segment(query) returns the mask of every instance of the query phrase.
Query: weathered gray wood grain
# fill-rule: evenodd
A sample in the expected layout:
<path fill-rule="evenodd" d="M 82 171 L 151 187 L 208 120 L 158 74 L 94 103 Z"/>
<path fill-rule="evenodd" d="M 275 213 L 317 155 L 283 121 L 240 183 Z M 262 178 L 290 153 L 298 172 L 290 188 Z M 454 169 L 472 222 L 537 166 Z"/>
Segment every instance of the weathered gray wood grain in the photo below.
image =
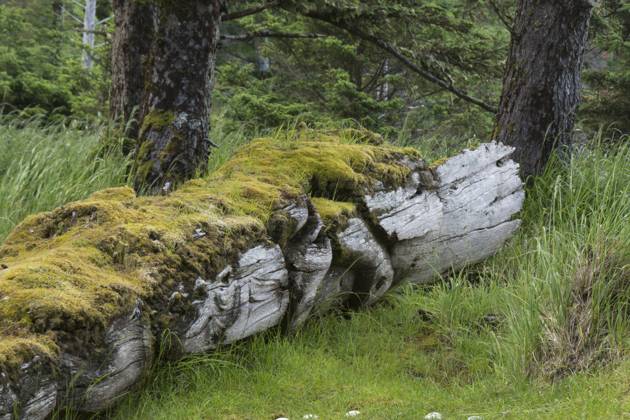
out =
<path fill-rule="evenodd" d="M 126 394 L 141 378 L 148 369 L 152 361 L 153 355 L 153 344 L 154 340 L 149 323 L 144 319 L 139 305 L 130 316 L 115 321 L 107 333 L 107 346 L 112 350 L 109 362 L 105 367 L 89 373 L 92 383 L 86 390 L 80 401 L 81 410 L 93 412 L 105 409 L 122 396 Z"/>
<path fill-rule="evenodd" d="M 312 213 L 304 229 L 298 237 L 289 244 L 286 253 L 286 258 L 289 270 L 289 287 L 291 298 L 291 303 L 288 315 L 288 330 L 295 330 L 307 320 L 316 302 L 318 292 L 324 279 L 330 268 L 333 257 L 331 242 L 323 231 L 324 225 L 319 215 L 312 209 Z"/>
<path fill-rule="evenodd" d="M 269 247 L 261 245 L 249 250 L 241 256 L 237 267 L 233 268 L 229 267 L 212 282 L 199 282 L 198 287 L 205 289 L 206 299 L 194 303 L 197 307 L 198 315 L 185 334 L 183 345 L 187 353 L 198 353 L 213 349 L 222 344 L 229 344 L 270 328 L 279 324 L 287 309 L 289 301 L 288 284 L 288 276 L 283 255 L 278 245 Z"/>
<path fill-rule="evenodd" d="M 518 174 L 518 164 L 506 159 L 514 149 L 495 143 L 489 143 L 451 158 L 436 168 L 431 179 L 417 173 L 411 175 L 408 185 L 395 191 L 381 192 L 365 197 L 366 206 L 394 244 L 392 248 L 392 261 L 397 280 L 407 280 L 417 283 L 426 283 L 450 268 L 459 268 L 493 255 L 521 224 L 511 219 L 522 207 L 524 199 L 523 185 Z"/>
<path fill-rule="evenodd" d="M 394 272 L 388 252 L 384 247 L 373 235 L 366 222 L 359 218 L 353 218 L 348 221 L 348 227 L 337 235 L 340 247 L 340 251 L 344 257 L 346 265 L 354 275 L 351 291 L 362 303 L 369 305 L 381 298 L 391 287 L 394 277 Z"/>

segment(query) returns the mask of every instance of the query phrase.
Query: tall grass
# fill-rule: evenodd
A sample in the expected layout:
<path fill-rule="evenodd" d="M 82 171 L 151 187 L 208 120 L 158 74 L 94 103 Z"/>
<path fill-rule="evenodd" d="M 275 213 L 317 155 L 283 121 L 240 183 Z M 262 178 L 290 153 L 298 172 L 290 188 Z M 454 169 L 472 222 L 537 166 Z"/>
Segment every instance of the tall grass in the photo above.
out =
<path fill-rule="evenodd" d="M 208 167 L 208 173 L 213 172 L 226 162 L 238 149 L 247 143 L 250 139 L 243 129 L 231 129 L 228 125 L 226 119 L 220 114 L 213 117 L 211 123 L 212 130 L 210 138 L 218 147 L 212 149 L 211 152 Z"/>
<path fill-rule="evenodd" d="M 520 236 L 509 250 L 490 267 L 497 272 L 492 277 L 509 283 L 510 292 L 506 297 L 506 332 L 497 345 L 497 353 L 506 371 L 527 374 L 541 373 L 553 377 L 588 368 L 622 353 L 627 349 L 630 326 L 630 149 L 623 138 L 621 144 L 612 148 L 604 147 L 599 141 L 567 163 L 556 160 L 550 164 L 544 176 L 536 180 L 530 190 L 523 216 L 526 223 Z M 499 269 L 504 262 L 507 268 Z"/>
<path fill-rule="evenodd" d="M 483 356 L 478 373 L 485 374 L 490 370 L 509 380 L 519 380 L 533 377 L 554 379 L 602 365 L 625 354 L 630 344 L 630 229 L 630 149 L 624 139 L 615 147 L 604 146 L 597 138 L 592 146 L 568 161 L 553 158 L 544 175 L 536 179 L 529 188 L 525 207 L 521 214 L 524 224 L 519 233 L 499 255 L 478 266 L 454 275 L 443 284 L 420 297 L 423 306 L 433 319 L 433 329 L 453 348 L 465 355 L 467 348 L 476 348 Z"/>
<path fill-rule="evenodd" d="M 37 212 L 50 210 L 68 202 L 84 198 L 93 192 L 110 187 L 126 185 L 130 183 L 128 174 L 129 158 L 121 153 L 123 139 L 118 137 L 118 132 L 108 125 L 81 127 L 76 122 L 45 124 L 41 118 L 26 120 L 6 115 L 0 117 L 0 200 L 0 244 L 14 227 L 26 216 Z M 215 118 L 211 138 L 220 146 L 212 150 L 208 166 L 211 173 L 233 155 L 235 151 L 249 140 L 241 130 L 230 131 L 226 127 L 222 118 Z"/>
<path fill-rule="evenodd" d="M 0 122 L 0 200 L 0 243 L 12 228 L 26 216 L 33 213 L 52 209 L 67 202 L 83 198 L 97 190 L 112 186 L 118 186 L 126 183 L 127 160 L 116 148 L 101 149 L 100 139 L 106 135 L 107 126 L 84 130 L 58 123 L 44 126 L 41 120 L 33 119 L 28 121 L 20 120 L 10 117 L 1 117 Z"/>

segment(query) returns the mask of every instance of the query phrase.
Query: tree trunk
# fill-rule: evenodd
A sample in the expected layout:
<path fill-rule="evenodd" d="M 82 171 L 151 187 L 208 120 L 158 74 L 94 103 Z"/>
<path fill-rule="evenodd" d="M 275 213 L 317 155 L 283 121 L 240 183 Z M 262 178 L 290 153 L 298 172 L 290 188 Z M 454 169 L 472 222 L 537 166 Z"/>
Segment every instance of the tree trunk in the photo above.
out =
<path fill-rule="evenodd" d="M 142 101 L 142 119 L 136 153 L 136 172 L 134 184 L 136 189 L 147 193 L 154 193 L 169 185 L 177 184 L 206 171 L 209 149 L 209 123 L 211 87 L 217 43 L 219 38 L 220 8 L 219 0 L 190 0 L 176 6 L 167 3 L 157 8 L 158 28 L 151 52 L 151 63 Z"/>
<path fill-rule="evenodd" d="M 587 39 L 589 22 L 593 6 L 593 0 L 519 0 L 513 31 L 510 52 L 507 64 L 495 135 L 496 140 L 516 147 L 515 160 L 520 163 L 523 175 L 534 175 L 540 173 L 555 146 L 559 144 L 568 144 L 574 124 L 576 111 L 579 102 L 580 72 L 583 54 Z"/>
<path fill-rule="evenodd" d="M 83 51 L 83 56 L 82 60 L 84 69 L 92 70 L 94 60 L 92 55 L 95 45 L 95 33 L 94 33 L 96 26 L 96 6 L 97 8 L 96 0 L 86 0 L 84 8 L 84 31 L 82 35 Z"/>
<path fill-rule="evenodd" d="M 113 38 L 112 59 L 112 85 L 110 107 L 111 118 L 116 121 L 127 125 L 126 136 L 134 141 L 138 135 L 139 126 L 138 121 L 142 118 L 139 108 L 141 104 L 146 81 L 147 68 L 152 44 L 156 28 L 155 7 L 145 2 L 122 0 L 113 0 L 113 6 L 116 30 Z M 127 154 L 135 149 L 135 142 L 125 142 L 124 151 Z"/>

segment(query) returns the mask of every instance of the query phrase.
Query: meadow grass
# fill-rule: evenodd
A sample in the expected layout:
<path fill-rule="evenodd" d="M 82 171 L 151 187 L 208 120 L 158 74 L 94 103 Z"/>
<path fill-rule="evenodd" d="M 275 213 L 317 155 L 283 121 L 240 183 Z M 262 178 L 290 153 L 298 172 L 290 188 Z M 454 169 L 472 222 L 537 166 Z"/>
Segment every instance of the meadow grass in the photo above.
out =
<path fill-rule="evenodd" d="M 458 343 L 446 343 L 427 321 L 417 315 L 423 300 L 416 291 L 406 290 L 393 306 L 385 305 L 355 314 L 351 320 L 330 316 L 313 323 L 298 335 L 288 338 L 272 334 L 256 337 L 248 342 L 216 354 L 191 358 L 160 369 L 143 391 L 127 399 L 116 412 L 107 414 L 119 419 L 272 419 L 285 416 L 297 420 L 306 414 L 316 414 L 322 419 L 342 419 L 348 410 L 359 410 L 363 419 L 422 419 L 428 412 L 439 411 L 447 418 L 465 419 L 469 416 L 480 415 L 487 418 L 617 418 L 630 409 L 630 401 L 626 394 L 630 379 L 627 362 L 600 372 L 576 374 L 554 384 L 532 381 L 505 381 L 491 372 L 490 359 L 472 339 Z"/>
<path fill-rule="evenodd" d="M 569 162 L 554 159 L 545 174 L 530 184 L 520 232 L 497 256 L 481 264 L 445 277 L 439 285 L 427 288 L 402 287 L 377 306 L 354 313 L 330 313 L 315 319 L 291 337 L 272 331 L 214 353 L 160 365 L 146 380 L 145 386 L 125 399 L 119 407 L 101 415 L 107 419 L 273 419 L 283 416 L 295 419 L 312 412 L 322 419 L 341 419 L 348 410 L 357 409 L 365 419 L 417 419 L 434 410 L 449 418 L 465 418 L 474 414 L 490 418 L 619 418 L 630 414 L 630 361 L 626 357 L 630 334 L 630 151 L 625 138 L 612 147 L 597 142 Z M 100 139 L 114 136 L 106 125 L 88 130 L 70 126 L 42 126 L 40 121 L 25 122 L 7 119 L 0 122 L 0 240 L 29 213 L 50 209 L 105 187 L 126 184 L 128 160 L 114 147 L 102 149 Z M 209 163 L 211 172 L 222 164 L 247 140 L 243 133 L 225 131 L 219 121 L 215 122 L 212 139 L 222 147 L 214 151 Z M 447 146 L 431 141 L 417 145 L 430 157 Z M 294 138 L 299 128 L 290 127 L 269 135 Z M 70 411 L 57 416 L 75 417 Z"/>
<path fill-rule="evenodd" d="M 76 124 L 66 125 L 58 123 L 45 125 L 41 119 L 21 120 L 5 116 L 0 118 L 0 200 L 0 243 L 7 236 L 11 229 L 27 215 L 52 209 L 70 201 L 81 199 L 93 192 L 107 187 L 124 185 L 127 181 L 126 169 L 127 165 L 126 159 L 119 151 L 117 147 L 104 149 L 101 145 L 100 139 L 108 134 L 106 126 L 89 129 L 80 129 Z"/>

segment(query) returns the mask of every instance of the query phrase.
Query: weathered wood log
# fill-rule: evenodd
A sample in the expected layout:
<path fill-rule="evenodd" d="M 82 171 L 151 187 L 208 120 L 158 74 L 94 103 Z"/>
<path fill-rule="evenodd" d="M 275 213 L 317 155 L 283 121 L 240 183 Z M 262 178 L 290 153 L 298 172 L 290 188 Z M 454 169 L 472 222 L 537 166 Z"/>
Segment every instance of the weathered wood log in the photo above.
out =
<path fill-rule="evenodd" d="M 428 283 L 447 270 L 479 261 L 495 253 L 521 223 L 512 217 L 520 210 L 524 196 L 517 165 L 508 159 L 512 149 L 493 142 L 430 167 L 412 150 L 365 144 L 350 144 L 322 134 L 302 135 L 303 139 L 290 141 L 256 140 L 208 179 L 192 181 L 167 197 L 136 197 L 129 188 L 106 190 L 80 202 L 28 218 L 11 235 L 0 249 L 0 420 L 47 417 L 56 407 L 70 406 L 90 413 L 107 408 L 139 382 L 152 364 L 158 337 L 169 331 L 171 356 L 206 352 L 280 325 L 290 331 L 300 327 L 315 308 L 371 305 L 402 281 Z"/>
<path fill-rule="evenodd" d="M 518 176 L 518 165 L 507 158 L 514 149 L 491 142 L 472 151 L 466 151 L 437 167 L 435 171 L 437 182 L 431 189 L 432 180 L 427 177 L 411 177 L 406 186 L 393 191 L 380 192 L 366 199 L 367 206 L 376 219 L 379 225 L 394 242 L 392 253 L 393 265 L 399 279 L 404 278 L 414 282 L 426 282 L 450 268 L 458 268 L 467 264 L 477 262 L 495 253 L 504 242 L 521 225 L 518 220 L 512 221 L 511 216 L 522 207 L 524 196 L 521 180 Z"/>

